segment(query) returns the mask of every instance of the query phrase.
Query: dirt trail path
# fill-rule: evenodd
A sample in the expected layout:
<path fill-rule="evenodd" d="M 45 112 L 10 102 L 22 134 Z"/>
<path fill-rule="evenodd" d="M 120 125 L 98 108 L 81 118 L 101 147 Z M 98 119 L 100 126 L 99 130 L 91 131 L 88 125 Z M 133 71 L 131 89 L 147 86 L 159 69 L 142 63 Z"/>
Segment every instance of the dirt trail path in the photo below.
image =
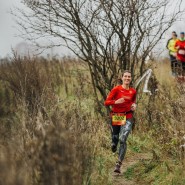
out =
<path fill-rule="evenodd" d="M 113 171 L 115 169 L 111 169 L 112 171 L 110 173 L 112 174 L 113 182 L 114 182 L 113 185 L 137 185 L 137 183 L 131 180 L 126 179 L 124 176 L 124 173 L 128 170 L 126 169 L 132 166 L 138 162 L 140 161 L 138 160 L 144 159 L 148 159 L 152 158 L 147 154 L 139 153 L 137 154 L 133 155 L 135 156 L 129 156 L 125 158 L 127 159 L 125 159 L 121 169 L 121 174 L 115 174 Z"/>

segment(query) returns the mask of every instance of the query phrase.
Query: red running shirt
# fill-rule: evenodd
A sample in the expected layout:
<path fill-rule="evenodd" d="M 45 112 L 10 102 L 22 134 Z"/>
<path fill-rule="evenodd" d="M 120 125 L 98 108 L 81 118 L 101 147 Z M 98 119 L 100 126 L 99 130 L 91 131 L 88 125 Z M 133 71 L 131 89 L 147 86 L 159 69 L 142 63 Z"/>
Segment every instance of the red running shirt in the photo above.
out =
<path fill-rule="evenodd" d="M 175 47 L 179 46 L 179 48 L 177 52 L 177 59 L 181 61 L 181 62 L 185 62 L 185 39 L 184 41 L 178 40 L 175 45 Z"/>
<path fill-rule="evenodd" d="M 136 90 L 132 88 L 127 89 L 129 90 L 123 88 L 122 85 L 121 85 L 114 87 L 111 91 L 107 97 L 107 98 L 104 103 L 105 106 L 112 106 L 112 111 L 116 113 L 127 112 L 131 110 L 131 106 L 136 100 Z M 115 101 L 119 99 L 120 98 L 124 98 L 125 101 L 123 103 L 119 104 L 115 104 Z M 126 115 L 127 120 L 128 118 L 132 118 L 132 112 L 131 112 Z"/>

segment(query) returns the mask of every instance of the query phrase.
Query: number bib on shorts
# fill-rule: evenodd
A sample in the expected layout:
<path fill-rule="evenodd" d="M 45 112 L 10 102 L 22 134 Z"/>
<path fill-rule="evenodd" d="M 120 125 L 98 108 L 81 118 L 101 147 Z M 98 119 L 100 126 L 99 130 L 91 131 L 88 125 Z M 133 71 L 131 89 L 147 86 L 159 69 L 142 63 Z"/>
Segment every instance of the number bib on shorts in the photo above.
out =
<path fill-rule="evenodd" d="M 126 115 L 123 113 L 113 113 L 112 116 L 112 125 L 125 125 L 126 123 Z"/>

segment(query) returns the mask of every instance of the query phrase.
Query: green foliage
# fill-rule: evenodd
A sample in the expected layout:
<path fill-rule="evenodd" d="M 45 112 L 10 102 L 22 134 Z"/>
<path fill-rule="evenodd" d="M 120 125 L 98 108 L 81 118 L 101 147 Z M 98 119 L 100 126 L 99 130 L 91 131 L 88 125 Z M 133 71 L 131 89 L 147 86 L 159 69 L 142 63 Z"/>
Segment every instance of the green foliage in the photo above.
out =
<path fill-rule="evenodd" d="M 126 172 L 124 174 L 125 178 L 129 180 L 133 180 L 132 179 L 134 176 L 134 166 L 127 168 Z"/>
<path fill-rule="evenodd" d="M 137 146 L 133 146 L 133 148 L 132 148 L 134 152 L 140 153 L 141 151 L 141 149 Z"/>

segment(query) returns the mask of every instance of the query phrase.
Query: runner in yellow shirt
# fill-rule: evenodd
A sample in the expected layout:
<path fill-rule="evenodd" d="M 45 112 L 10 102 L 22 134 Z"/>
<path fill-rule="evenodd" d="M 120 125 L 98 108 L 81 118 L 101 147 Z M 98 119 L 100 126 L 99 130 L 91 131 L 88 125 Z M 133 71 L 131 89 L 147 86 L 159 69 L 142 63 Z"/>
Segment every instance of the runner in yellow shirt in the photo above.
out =
<path fill-rule="evenodd" d="M 169 54 L 170 58 L 171 66 L 172 75 L 175 75 L 175 69 L 174 71 L 175 63 L 176 62 L 177 62 L 176 58 L 177 52 L 177 48 L 176 50 L 175 45 L 178 40 L 176 32 L 173 31 L 172 34 L 172 38 L 169 39 L 167 43 L 167 49 L 169 50 Z"/>

